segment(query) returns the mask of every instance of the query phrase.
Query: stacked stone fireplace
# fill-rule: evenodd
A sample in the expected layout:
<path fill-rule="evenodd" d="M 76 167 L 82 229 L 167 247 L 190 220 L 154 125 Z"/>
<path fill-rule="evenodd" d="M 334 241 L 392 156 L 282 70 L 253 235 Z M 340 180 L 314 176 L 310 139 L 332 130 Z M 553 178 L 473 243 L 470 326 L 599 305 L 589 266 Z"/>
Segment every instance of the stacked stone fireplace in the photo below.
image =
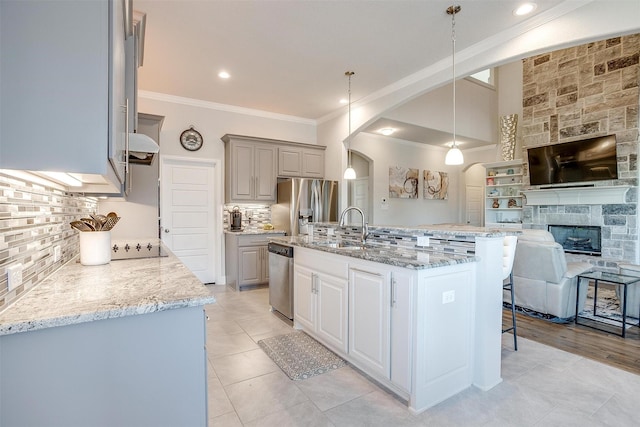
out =
<path fill-rule="evenodd" d="M 640 263 L 638 252 L 638 175 L 637 160 L 639 136 L 640 33 L 595 42 L 540 55 L 523 60 L 523 116 L 521 121 L 523 156 L 526 165 L 526 148 L 580 140 L 615 133 L 617 141 L 618 180 L 598 181 L 594 185 L 603 187 L 628 186 L 628 190 L 622 199 L 614 202 L 592 200 L 588 203 L 570 202 L 564 204 L 562 199 L 550 204 L 525 205 L 523 212 L 523 227 L 547 230 L 549 225 L 562 225 L 600 227 L 601 243 L 600 255 L 567 253 L 567 259 L 586 261 L 603 270 L 615 270 L 620 262 Z"/>
<path fill-rule="evenodd" d="M 601 256 L 601 227 L 597 226 L 554 225 L 549 224 L 548 228 L 549 232 L 554 236 L 555 241 L 561 244 L 567 253 L 578 254 L 583 254 L 595 256 Z"/>

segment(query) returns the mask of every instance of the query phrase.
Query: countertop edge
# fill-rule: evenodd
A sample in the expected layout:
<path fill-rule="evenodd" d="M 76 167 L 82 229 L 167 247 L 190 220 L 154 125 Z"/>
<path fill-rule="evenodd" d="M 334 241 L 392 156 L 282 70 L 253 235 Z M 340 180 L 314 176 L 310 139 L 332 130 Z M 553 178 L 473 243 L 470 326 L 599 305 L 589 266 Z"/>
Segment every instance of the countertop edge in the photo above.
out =
<path fill-rule="evenodd" d="M 55 317 L 30 321 L 26 321 L 0 325 L 0 336 L 5 336 L 18 333 L 34 331 L 57 327 L 73 325 L 101 320 L 120 318 L 184 308 L 195 307 L 216 302 L 215 297 L 192 298 L 181 301 L 175 301 L 164 303 L 151 303 L 143 305 L 84 313 L 73 315 Z"/>

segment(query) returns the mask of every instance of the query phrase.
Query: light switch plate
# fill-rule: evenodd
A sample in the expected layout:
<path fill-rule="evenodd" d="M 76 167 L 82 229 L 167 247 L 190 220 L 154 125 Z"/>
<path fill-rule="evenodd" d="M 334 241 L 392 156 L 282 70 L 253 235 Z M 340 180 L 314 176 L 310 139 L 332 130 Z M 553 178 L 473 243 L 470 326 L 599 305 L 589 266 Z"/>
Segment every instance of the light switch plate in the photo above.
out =
<path fill-rule="evenodd" d="M 455 290 L 449 290 L 451 291 L 446 291 L 442 293 L 442 304 L 444 304 L 451 303 L 455 301 Z"/>
<path fill-rule="evenodd" d="M 22 284 L 23 277 L 22 273 L 23 269 L 22 264 L 15 264 L 7 268 L 8 284 L 8 291 L 10 291 Z"/>

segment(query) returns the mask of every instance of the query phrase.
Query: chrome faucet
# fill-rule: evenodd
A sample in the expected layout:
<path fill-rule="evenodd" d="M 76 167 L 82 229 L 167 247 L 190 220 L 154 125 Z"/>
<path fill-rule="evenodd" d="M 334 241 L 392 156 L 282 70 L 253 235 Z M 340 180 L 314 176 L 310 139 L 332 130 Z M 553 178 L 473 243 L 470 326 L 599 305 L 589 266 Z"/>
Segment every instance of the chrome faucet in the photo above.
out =
<path fill-rule="evenodd" d="M 355 210 L 355 211 L 359 212 L 362 218 L 362 232 L 361 241 L 362 245 L 366 245 L 366 240 L 369 234 L 368 228 L 368 224 L 365 220 L 364 212 L 358 207 L 353 206 L 348 208 L 344 209 L 340 216 L 339 226 L 344 228 L 344 222 L 346 217 L 346 213 L 351 210 Z"/>

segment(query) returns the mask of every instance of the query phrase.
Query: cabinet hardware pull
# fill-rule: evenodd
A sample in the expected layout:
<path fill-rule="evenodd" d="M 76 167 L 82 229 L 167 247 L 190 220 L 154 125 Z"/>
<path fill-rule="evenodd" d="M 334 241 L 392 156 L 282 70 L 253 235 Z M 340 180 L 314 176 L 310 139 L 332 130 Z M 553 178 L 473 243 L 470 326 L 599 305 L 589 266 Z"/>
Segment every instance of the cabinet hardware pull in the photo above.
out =
<path fill-rule="evenodd" d="M 316 281 L 317 275 L 314 273 L 311 274 L 312 284 L 312 293 L 316 293 L 317 295 L 317 285 Z"/>
<path fill-rule="evenodd" d="M 383 277 L 383 274 L 379 273 L 372 272 L 351 267 L 350 270 L 355 271 L 372 275 L 379 277 Z"/>
<path fill-rule="evenodd" d="M 124 167 L 125 176 L 129 171 L 129 125 L 130 127 L 129 120 L 129 100 L 130 99 L 126 98 L 125 107 L 125 162 Z"/>
<path fill-rule="evenodd" d="M 390 297 L 391 303 L 391 307 L 394 307 L 396 303 L 396 281 L 394 277 L 392 272 L 391 279 L 391 299 Z"/>

